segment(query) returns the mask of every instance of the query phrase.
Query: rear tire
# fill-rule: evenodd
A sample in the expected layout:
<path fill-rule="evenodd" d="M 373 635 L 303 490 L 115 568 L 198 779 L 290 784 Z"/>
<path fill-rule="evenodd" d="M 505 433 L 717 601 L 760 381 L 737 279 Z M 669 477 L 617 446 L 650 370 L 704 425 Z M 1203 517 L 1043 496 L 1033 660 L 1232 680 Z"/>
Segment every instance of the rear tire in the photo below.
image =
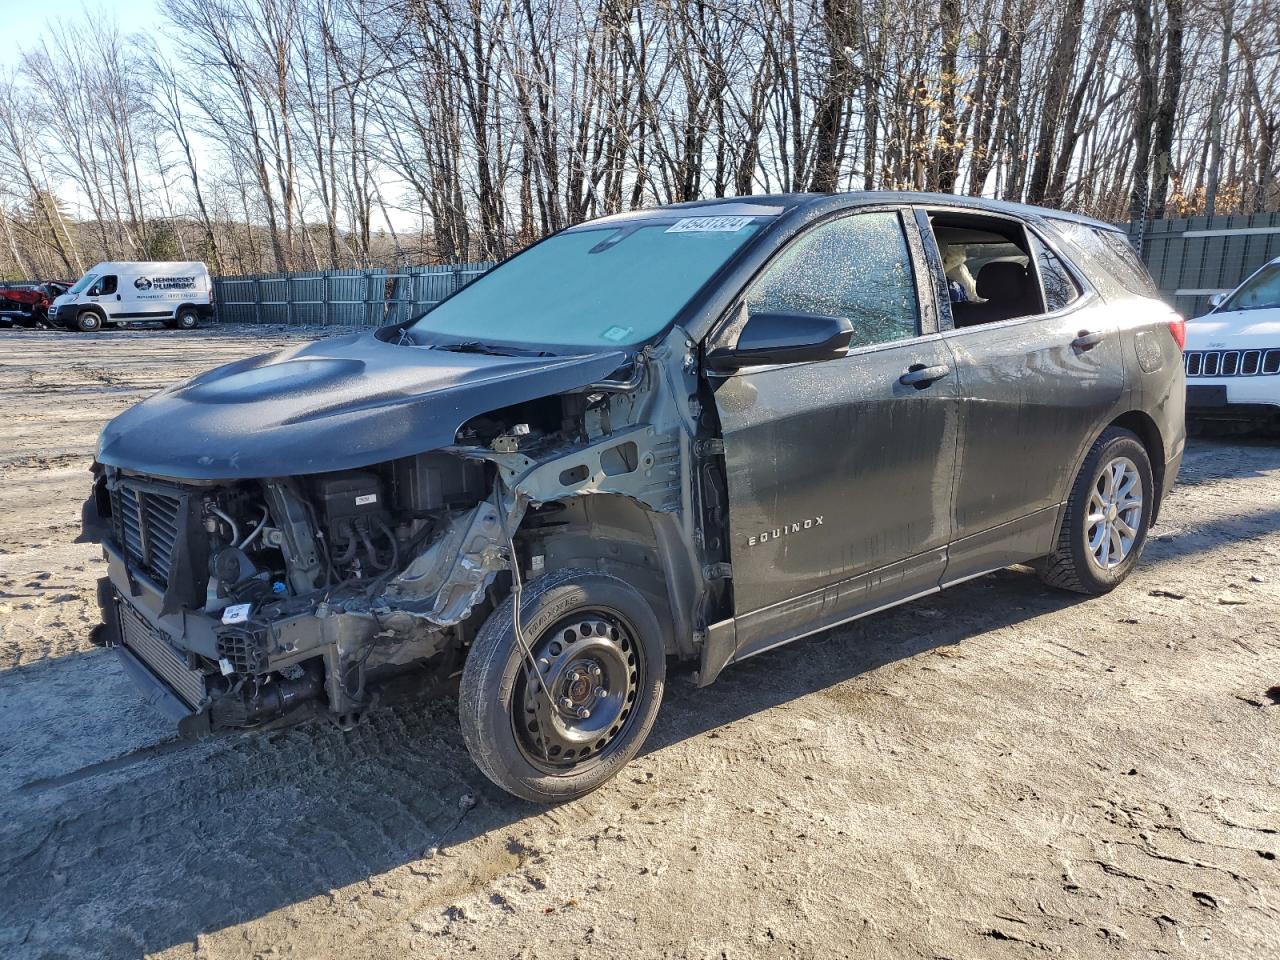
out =
<path fill-rule="evenodd" d="M 660 624 L 647 600 L 624 580 L 587 570 L 564 569 L 533 580 L 523 591 L 520 630 L 553 698 L 546 697 L 515 635 L 512 622 L 514 599 L 511 595 L 489 616 L 469 651 L 459 690 L 459 715 L 462 737 L 476 765 L 492 782 L 520 798 L 541 803 L 557 803 L 583 796 L 613 778 L 639 751 L 655 720 L 664 689 L 665 651 Z"/>
<path fill-rule="evenodd" d="M 1155 498 L 1153 475 L 1147 451 L 1135 433 L 1113 426 L 1104 431 L 1089 452 L 1072 487 L 1063 516 L 1055 550 L 1039 563 L 1041 579 L 1052 587 L 1098 596 L 1117 587 L 1132 571 L 1145 545 Z"/>
<path fill-rule="evenodd" d="M 199 325 L 199 317 L 196 311 L 190 308 L 180 309 L 173 323 L 178 329 L 185 330 L 195 330 Z"/>
<path fill-rule="evenodd" d="M 80 311 L 76 321 L 77 329 L 81 332 L 97 332 L 101 330 L 103 325 L 100 315 L 91 310 Z"/>

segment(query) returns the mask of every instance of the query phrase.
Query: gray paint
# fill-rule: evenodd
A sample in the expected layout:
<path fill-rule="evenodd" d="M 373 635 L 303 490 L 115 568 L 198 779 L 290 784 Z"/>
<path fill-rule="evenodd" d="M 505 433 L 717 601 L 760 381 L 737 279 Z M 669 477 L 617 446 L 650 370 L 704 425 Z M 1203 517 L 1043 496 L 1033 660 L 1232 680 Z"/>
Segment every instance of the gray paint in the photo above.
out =
<path fill-rule="evenodd" d="M 360 467 L 451 445 L 457 429 L 466 419 L 504 406 L 581 387 L 609 375 L 625 361 L 624 354 L 615 351 L 553 357 L 513 357 L 451 352 L 386 342 L 373 332 L 314 342 L 228 364 L 161 391 L 110 421 L 100 437 L 97 461 L 141 473 L 177 479 L 208 481 L 309 474 Z"/>
<path fill-rule="evenodd" d="M 503 565 L 501 526 L 519 523 L 526 504 L 597 502 L 582 529 L 545 535 L 548 554 L 601 569 L 655 569 L 643 589 L 666 595 L 673 653 L 701 656 L 700 683 L 710 683 L 725 663 L 1012 562 L 1031 560 L 1049 549 L 1067 491 L 1091 442 L 1116 416 L 1135 416 L 1151 442 L 1163 489 L 1171 485 L 1182 450 L 1182 374 L 1164 306 L 1102 283 L 1061 314 L 953 331 L 938 254 L 920 209 L 945 207 L 1020 218 L 1039 229 L 1041 210 L 983 200 L 913 194 L 787 195 L 678 206 L 675 211 L 718 213 L 742 209 L 773 218 L 691 301 L 662 336 L 640 349 L 558 357 L 496 357 L 393 345 L 395 329 L 321 342 L 229 365 L 156 395 L 113 421 L 103 433 L 99 461 L 125 470 L 199 482 L 288 476 L 359 467 L 437 448 L 492 462 L 502 481 L 488 503 L 455 518 L 451 534 L 425 550 L 377 601 L 443 627 L 463 619 Z M 813 224 L 845 212 L 900 208 L 920 298 L 920 329 L 913 339 L 859 349 L 838 359 L 712 374 L 699 364 L 706 347 L 732 341 L 742 290 L 779 251 Z M 586 442 L 507 452 L 454 445 L 458 425 L 474 416 L 523 401 L 595 386 L 629 364 L 635 376 L 605 387 L 609 418 L 588 417 Z M 327 634 L 304 640 L 306 615 L 290 626 L 294 651 L 358 646 L 367 620 L 362 611 L 322 616 Z M 707 523 L 701 472 L 722 458 L 728 497 L 727 543 Z M 194 619 L 166 624 L 166 633 L 196 649 L 201 639 Z M 901 376 L 922 365 L 946 371 L 922 389 L 901 383 Z M 673 214 L 670 209 L 619 215 L 618 221 Z M 1089 349 L 1073 343 L 1083 332 L 1103 334 Z M 118 586 L 129 581 L 118 560 L 111 573 Z M 1051 228 L 1039 230 L 1051 247 L 1059 243 Z M 1064 245 L 1058 251 L 1079 264 L 1079 253 Z"/>

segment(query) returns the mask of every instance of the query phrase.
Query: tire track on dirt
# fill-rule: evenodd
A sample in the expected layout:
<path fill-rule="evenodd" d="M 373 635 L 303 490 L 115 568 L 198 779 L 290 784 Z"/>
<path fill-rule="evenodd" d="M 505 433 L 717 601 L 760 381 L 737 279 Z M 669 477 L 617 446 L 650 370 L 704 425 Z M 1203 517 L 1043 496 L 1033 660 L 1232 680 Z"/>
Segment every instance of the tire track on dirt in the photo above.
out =
<path fill-rule="evenodd" d="M 0 629 L 0 955 L 25 957 L 254 956 L 271 948 L 281 956 L 530 955 L 740 956 L 901 954 L 999 957 L 1123 955 L 1263 957 L 1280 937 L 1276 912 L 1280 712 L 1264 692 L 1280 681 L 1280 449 L 1268 444 L 1197 443 L 1135 578 L 1111 595 L 1086 601 L 1045 591 L 1025 569 L 1003 572 L 736 665 L 705 691 L 677 670 L 646 752 L 608 787 L 575 803 L 545 810 L 514 801 L 483 781 L 464 752 L 451 700 L 386 707 L 349 734 L 319 721 L 285 730 L 182 743 L 137 699 L 110 652 L 84 649 L 100 562 L 91 547 L 71 545 L 84 492 L 73 473 L 88 461 L 96 428 L 126 401 L 116 387 L 154 383 L 294 339 L 213 330 L 187 335 L 16 336 L 0 362 L 0 387 L 11 403 L 0 477 L 23 497 L 0 512 Z M 91 402 L 52 403 L 61 378 Z"/>

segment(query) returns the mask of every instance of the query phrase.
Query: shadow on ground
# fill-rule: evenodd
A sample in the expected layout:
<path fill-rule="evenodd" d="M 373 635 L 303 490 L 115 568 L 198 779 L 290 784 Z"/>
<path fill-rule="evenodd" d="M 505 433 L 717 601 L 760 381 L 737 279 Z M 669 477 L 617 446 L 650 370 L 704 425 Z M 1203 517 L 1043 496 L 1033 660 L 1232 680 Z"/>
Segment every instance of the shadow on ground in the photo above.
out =
<path fill-rule="evenodd" d="M 519 823 L 543 811 L 498 791 L 474 769 L 461 743 L 451 701 L 400 704 L 377 712 L 366 725 L 346 735 L 323 721 L 265 734 L 231 735 L 196 744 L 156 743 L 83 770 L 20 785 L 0 796 L 0 954 L 129 957 L 190 941 L 197 933 L 224 929 L 420 860 L 426 850 L 489 835 L 513 839 L 492 864 L 467 865 L 468 882 L 478 886 L 517 863 Z M 696 690 L 687 671 L 671 674 L 663 711 L 644 751 L 660 751 L 724 725 L 881 668 L 1009 625 L 1029 622 L 1085 601 L 1083 597 L 1044 589 L 1029 569 L 1013 568 L 757 657 L 726 670 L 712 687 Z M 1152 543 L 1145 562 L 1160 564 L 1227 540 L 1251 537 L 1280 528 L 1280 508 L 1199 526 L 1192 535 Z M 85 700 L 66 699 L 67 718 L 102 709 L 104 744 L 128 735 L 121 709 L 85 690 Z M 578 802 L 607 808 L 611 788 Z M 103 671 L 116 671 L 106 652 L 90 655 Z M 49 670 L 52 684 L 59 661 L 24 670 Z M 125 696 L 117 683 L 110 697 Z"/>

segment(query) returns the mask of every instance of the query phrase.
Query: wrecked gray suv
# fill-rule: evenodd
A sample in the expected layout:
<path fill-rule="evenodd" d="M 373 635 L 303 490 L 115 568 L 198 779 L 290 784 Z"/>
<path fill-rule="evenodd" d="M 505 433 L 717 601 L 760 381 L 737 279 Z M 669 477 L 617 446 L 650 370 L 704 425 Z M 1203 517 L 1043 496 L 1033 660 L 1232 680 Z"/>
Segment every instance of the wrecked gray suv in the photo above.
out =
<path fill-rule="evenodd" d="M 128 670 L 184 733 L 274 725 L 316 712 L 353 725 L 381 697 L 457 683 L 461 733 L 478 766 L 499 786 L 533 801 L 561 801 L 598 787 L 637 753 L 656 717 L 669 658 L 694 662 L 701 686 L 730 664 L 796 638 L 1013 563 L 1034 562 L 1050 584 L 1090 593 L 1107 591 L 1130 573 L 1183 451 L 1182 321 L 1161 302 L 1121 236 L 1107 225 L 1052 211 L 949 196 L 868 193 L 761 197 L 682 205 L 603 218 L 558 233 L 509 260 L 413 322 L 234 362 L 162 391 L 114 419 L 102 433 L 84 527 L 105 549 L 100 642 L 117 646 Z"/>

